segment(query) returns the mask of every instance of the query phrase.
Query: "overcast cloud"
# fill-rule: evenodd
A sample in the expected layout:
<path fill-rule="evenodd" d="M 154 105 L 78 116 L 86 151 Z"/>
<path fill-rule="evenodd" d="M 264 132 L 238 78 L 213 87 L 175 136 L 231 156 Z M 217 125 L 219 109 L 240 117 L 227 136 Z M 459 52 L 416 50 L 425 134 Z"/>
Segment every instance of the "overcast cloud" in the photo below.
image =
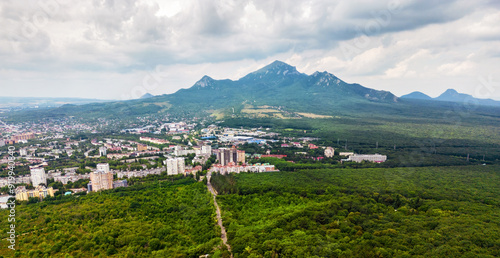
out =
<path fill-rule="evenodd" d="M 403 0 L 383 1 L 361 1 L 245 0 L 221 0 L 217 1 L 195 0 L 168 1 L 140 0 L 99 0 L 87 1 L 51 0 L 29 1 L 5 0 L 0 2 L 0 96 L 76 97 L 110 99 L 124 99 L 137 97 L 147 91 L 155 95 L 169 93 L 191 86 L 205 74 L 217 79 L 237 79 L 275 60 L 281 60 L 308 74 L 318 70 L 331 72 L 347 82 L 357 82 L 367 87 L 390 91 L 399 96 L 417 90 L 434 97 L 450 88 L 482 98 L 500 99 L 500 4 L 496 1 L 410 1 Z"/>

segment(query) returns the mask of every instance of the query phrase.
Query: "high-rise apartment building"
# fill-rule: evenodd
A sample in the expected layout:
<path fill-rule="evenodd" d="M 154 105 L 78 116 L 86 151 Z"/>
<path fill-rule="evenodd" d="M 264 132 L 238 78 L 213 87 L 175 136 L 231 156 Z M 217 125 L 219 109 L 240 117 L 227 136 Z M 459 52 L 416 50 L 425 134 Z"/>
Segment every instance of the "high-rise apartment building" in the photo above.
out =
<path fill-rule="evenodd" d="M 102 156 L 106 156 L 107 154 L 107 147 L 103 146 L 99 148 L 99 154 L 102 158 Z"/>
<path fill-rule="evenodd" d="M 42 167 L 32 167 L 30 170 L 31 177 L 31 181 L 33 186 L 36 187 L 41 184 L 47 185 L 47 179 L 44 168 Z"/>
<path fill-rule="evenodd" d="M 98 191 L 102 190 L 113 189 L 113 176 L 111 172 L 106 172 L 101 170 L 97 170 L 97 171 L 90 173 L 90 184 L 89 191 Z"/>
<path fill-rule="evenodd" d="M 165 163 L 167 166 L 167 174 L 170 175 L 184 174 L 185 172 L 185 161 L 183 157 L 179 157 L 177 158 L 170 158 L 165 161 Z"/>
<path fill-rule="evenodd" d="M 238 164 L 240 161 L 243 165 L 245 162 L 245 151 L 241 150 L 237 150 L 237 149 L 233 147 L 234 148 L 221 148 L 213 151 L 215 155 L 216 153 L 217 159 L 222 166 L 227 165 L 231 163 Z"/>
<path fill-rule="evenodd" d="M 108 171 L 110 171 L 109 164 L 107 163 L 99 163 L 98 165 L 97 163 L 97 167 L 96 165 L 98 171 L 110 172 Z"/>

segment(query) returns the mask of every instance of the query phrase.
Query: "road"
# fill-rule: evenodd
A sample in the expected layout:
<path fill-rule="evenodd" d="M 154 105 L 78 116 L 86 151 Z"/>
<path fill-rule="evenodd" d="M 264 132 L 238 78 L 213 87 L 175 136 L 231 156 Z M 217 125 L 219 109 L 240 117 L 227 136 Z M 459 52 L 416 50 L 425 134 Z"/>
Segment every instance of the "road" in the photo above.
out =
<path fill-rule="evenodd" d="M 220 226 L 221 230 L 221 238 L 223 242 L 223 244 L 227 247 L 229 252 L 231 252 L 231 247 L 230 246 L 227 242 L 227 236 L 225 228 L 223 225 L 221 215 L 220 209 L 217 203 L 216 198 L 217 192 L 213 188 L 210 182 L 211 177 L 211 173 L 210 170 L 207 174 L 207 186 L 208 190 L 212 193 L 213 198 L 215 207 L 216 207 L 216 211 L 218 224 Z M 232 253 L 231 253 L 231 257 L 233 257 Z"/>

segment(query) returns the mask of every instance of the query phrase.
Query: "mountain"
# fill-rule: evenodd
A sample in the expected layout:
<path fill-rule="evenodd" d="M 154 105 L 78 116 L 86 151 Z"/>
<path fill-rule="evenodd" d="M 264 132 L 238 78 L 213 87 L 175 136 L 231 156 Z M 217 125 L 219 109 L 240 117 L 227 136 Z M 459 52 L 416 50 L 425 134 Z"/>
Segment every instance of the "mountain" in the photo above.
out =
<path fill-rule="evenodd" d="M 174 97 L 188 96 L 194 100 L 204 102 L 210 100 L 208 104 L 218 105 L 212 102 L 223 102 L 227 101 L 234 102 L 248 101 L 256 103 L 260 105 L 282 105 L 289 106 L 291 102 L 303 105 L 308 106 L 313 102 L 318 102 L 325 105 L 331 105 L 338 102 L 346 102 L 351 100 L 362 101 L 387 102 L 395 102 L 399 99 L 389 92 L 370 89 L 357 84 L 348 84 L 335 76 L 327 72 L 316 72 L 309 76 L 299 72 L 294 67 L 280 61 L 276 61 L 235 81 L 229 80 L 215 80 L 207 76 L 205 76 L 197 82 L 191 88 L 179 91 L 171 96 Z"/>
<path fill-rule="evenodd" d="M 416 91 L 409 94 L 404 95 L 399 98 L 404 99 L 414 99 L 427 100 L 431 100 L 433 99 L 429 96 L 421 92 L 417 91 Z"/>
<path fill-rule="evenodd" d="M 156 113 L 198 114 L 205 113 L 231 115 L 238 113 L 244 115 L 259 112 L 278 113 L 288 115 L 298 112 L 325 114 L 348 112 L 353 113 L 364 110 L 373 110 L 368 105 L 388 105 L 398 102 L 399 98 L 387 91 L 381 91 L 368 88 L 358 84 L 347 83 L 331 73 L 325 72 L 316 72 L 310 75 L 301 73 L 294 67 L 280 61 L 276 61 L 237 80 L 216 80 L 206 75 L 189 88 L 180 90 L 172 94 L 157 96 L 127 101 L 89 105 L 77 107 L 66 106 L 44 112 L 52 116 L 75 115 L 88 116 L 125 117 Z M 36 115 L 33 112 L 32 116 L 42 117 L 44 115 Z M 263 108 L 268 106 L 273 108 Z"/>
<path fill-rule="evenodd" d="M 441 101 L 454 102 L 465 103 L 477 105 L 494 106 L 500 106 L 500 101 L 496 101 L 491 99 L 483 99 L 475 98 L 469 94 L 460 93 L 453 89 L 448 89 L 443 93 L 439 96 L 435 98 L 432 98 L 420 92 L 414 92 L 400 97 L 403 99 L 409 99 L 432 100 Z"/>
<path fill-rule="evenodd" d="M 144 94 L 144 95 L 139 98 L 141 99 L 145 99 L 154 97 L 155 96 L 149 93 L 148 93 Z"/>
<path fill-rule="evenodd" d="M 463 101 L 467 98 L 471 97 L 471 96 L 466 94 L 460 93 L 453 89 L 448 89 L 438 97 L 434 98 L 435 100 L 444 101 L 455 102 L 459 102 Z"/>

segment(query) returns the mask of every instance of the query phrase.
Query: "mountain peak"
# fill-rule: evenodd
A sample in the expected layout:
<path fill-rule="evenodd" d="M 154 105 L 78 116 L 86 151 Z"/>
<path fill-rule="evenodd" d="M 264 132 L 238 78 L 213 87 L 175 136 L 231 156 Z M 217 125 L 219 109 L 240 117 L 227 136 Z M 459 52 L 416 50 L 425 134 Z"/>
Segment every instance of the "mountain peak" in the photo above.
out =
<path fill-rule="evenodd" d="M 268 73 L 281 75 L 285 75 L 300 74 L 295 67 L 281 61 L 277 60 L 270 64 L 256 71 L 255 74 L 262 73 L 268 74 Z"/>
<path fill-rule="evenodd" d="M 429 100 L 433 99 L 431 97 L 423 93 L 418 91 L 414 91 L 414 92 L 401 96 L 401 98 L 414 99 Z"/>
<path fill-rule="evenodd" d="M 202 88 L 205 87 L 210 86 L 215 80 L 212 78 L 206 75 L 204 75 L 201 79 L 194 84 L 194 86 L 198 86 Z"/>
<path fill-rule="evenodd" d="M 452 89 L 448 89 L 442 94 L 458 94 L 458 92 L 456 90 Z"/>
<path fill-rule="evenodd" d="M 446 91 L 436 98 L 437 100 L 450 101 L 461 101 L 466 97 L 469 95 L 460 93 L 453 89 L 447 89 Z"/>
<path fill-rule="evenodd" d="M 315 71 L 310 77 L 311 79 L 315 81 L 313 85 L 326 87 L 327 86 L 334 86 L 334 85 L 338 86 L 344 83 L 344 82 L 334 75 L 325 71 L 323 72 Z"/>
<path fill-rule="evenodd" d="M 145 99 L 154 97 L 155 96 L 149 93 L 148 93 L 144 94 L 144 95 L 139 98 L 141 99 Z"/>
<path fill-rule="evenodd" d="M 276 60 L 270 64 L 256 71 L 251 73 L 240 79 L 240 80 L 245 81 L 251 81 L 253 82 L 257 80 L 279 81 L 282 81 L 283 79 L 292 78 L 299 76 L 305 76 L 305 75 L 297 71 L 296 67 L 287 64 L 281 61 Z"/>

